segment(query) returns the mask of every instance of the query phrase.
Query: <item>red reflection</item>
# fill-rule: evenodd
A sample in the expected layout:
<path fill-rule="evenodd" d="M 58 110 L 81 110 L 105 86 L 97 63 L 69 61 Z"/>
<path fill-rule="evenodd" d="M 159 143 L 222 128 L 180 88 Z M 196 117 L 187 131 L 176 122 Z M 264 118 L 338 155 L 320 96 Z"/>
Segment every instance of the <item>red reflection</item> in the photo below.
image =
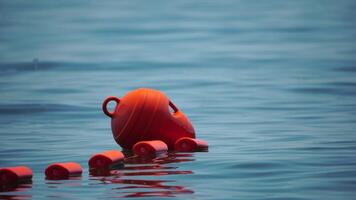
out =
<path fill-rule="evenodd" d="M 131 194 L 123 196 L 125 198 L 136 197 L 134 198 L 141 197 L 175 197 L 175 194 L 190 194 L 194 193 L 194 191 L 186 189 L 185 190 L 169 191 L 161 191 L 143 192 L 138 192 Z"/>
<path fill-rule="evenodd" d="M 180 185 L 167 185 L 166 182 L 177 182 L 174 180 L 156 180 L 128 179 L 124 177 L 135 177 L 142 176 L 155 177 L 171 175 L 176 175 L 193 174 L 193 172 L 189 170 L 177 170 L 178 166 L 167 166 L 167 164 L 195 161 L 192 153 L 170 153 L 156 157 L 141 157 L 133 156 L 126 158 L 124 162 L 125 166 L 120 169 L 91 169 L 90 173 L 92 177 L 96 177 L 102 184 L 117 184 L 122 186 L 112 188 L 120 193 L 125 195 L 120 198 L 139 197 L 173 197 L 179 194 L 190 194 L 195 192 Z M 153 191 L 146 191 L 151 190 Z"/>
<path fill-rule="evenodd" d="M 175 181 L 159 180 L 147 180 L 125 179 L 118 179 L 112 178 L 114 179 L 102 179 L 101 181 L 105 182 L 105 184 L 111 183 L 112 184 L 120 184 L 131 185 L 129 186 L 125 186 L 113 188 L 114 189 L 119 190 L 140 189 L 152 189 L 156 191 L 149 191 L 141 192 L 137 191 L 129 192 L 122 192 L 125 193 L 131 193 L 122 197 L 147 197 L 151 196 L 168 197 L 174 197 L 176 193 L 177 194 L 181 194 L 194 193 L 194 191 L 187 189 L 183 186 L 169 185 L 165 185 L 162 183 L 169 182 L 173 182 Z M 164 191 L 157 191 L 157 189 L 161 189 Z"/>
<path fill-rule="evenodd" d="M 32 188 L 32 181 L 28 181 L 27 183 L 14 184 L 0 185 L 0 192 L 22 192 L 27 190 L 31 188 Z"/>
<path fill-rule="evenodd" d="M 30 195 L 0 195 L 0 199 L 13 200 L 23 200 L 32 199 L 32 196 Z"/>
<path fill-rule="evenodd" d="M 45 184 L 49 187 L 47 188 L 58 188 L 63 186 L 70 187 L 77 187 L 82 185 L 81 182 L 81 177 L 69 177 L 66 179 L 62 179 L 58 180 L 54 179 L 46 179 L 46 180 Z"/>
<path fill-rule="evenodd" d="M 168 175 L 185 174 L 191 174 L 194 172 L 190 171 L 186 171 L 179 170 L 175 171 L 145 171 L 135 172 L 131 172 L 123 173 L 123 175 L 128 176 L 159 176 Z"/>
<path fill-rule="evenodd" d="M 0 195 L 0 199 L 15 200 L 21 200 L 32 199 L 32 197 L 31 195 L 23 194 L 14 194 L 12 193 L 6 194 L 6 192 L 24 192 L 32 188 L 32 183 L 30 180 L 29 182 L 20 184 L 2 185 L 0 187 L 0 192 L 4 194 L 2 194 Z"/>
<path fill-rule="evenodd" d="M 130 175 L 130 173 L 122 173 L 122 171 L 130 171 L 149 170 L 163 170 L 176 169 L 177 167 L 162 166 L 158 164 L 154 164 L 150 165 L 143 165 L 125 166 L 121 168 L 112 169 L 106 168 L 93 168 L 89 170 L 90 175 L 95 177 L 99 176 L 103 176 L 122 175 Z"/>
<path fill-rule="evenodd" d="M 70 176 L 68 177 L 57 177 L 59 178 L 55 177 L 55 178 L 46 177 L 45 180 L 59 181 L 62 180 L 81 180 L 81 176 Z"/>
<path fill-rule="evenodd" d="M 177 167 L 162 166 L 158 164 L 154 165 L 142 166 L 126 166 L 122 169 L 125 170 L 144 170 L 159 169 L 176 169 Z"/>
<path fill-rule="evenodd" d="M 158 157 L 148 157 L 150 156 L 144 157 L 132 156 L 125 159 L 125 164 L 160 164 L 177 163 L 194 161 L 196 159 L 193 159 L 193 154 L 186 153 L 182 154 L 178 153 L 171 153 L 167 154 L 163 154 Z"/>
<path fill-rule="evenodd" d="M 111 172 L 112 170 L 108 168 L 102 168 L 96 169 L 98 168 L 93 168 L 89 170 L 90 175 L 95 177 L 98 176 L 109 176 L 114 175 Z"/>

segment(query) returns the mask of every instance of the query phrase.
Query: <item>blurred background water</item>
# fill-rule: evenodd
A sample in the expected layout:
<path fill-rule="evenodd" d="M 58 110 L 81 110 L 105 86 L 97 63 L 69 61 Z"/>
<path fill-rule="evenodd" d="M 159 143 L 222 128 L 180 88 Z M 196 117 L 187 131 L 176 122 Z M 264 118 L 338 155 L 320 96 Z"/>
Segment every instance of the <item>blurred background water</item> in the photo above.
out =
<path fill-rule="evenodd" d="M 108 199 L 121 197 L 195 199 L 353 199 L 356 195 L 356 29 L 355 16 L 356 2 L 351 0 L 249 1 L 104 1 L 8 1 L 0 0 L 0 166 L 27 165 L 34 170 L 33 183 L 0 194 L 1 199 Z M 112 138 L 109 119 L 103 114 L 100 107 L 104 98 L 109 95 L 122 96 L 128 91 L 139 87 L 150 87 L 162 90 L 184 111 L 194 124 L 198 137 L 206 140 L 210 145 L 209 153 L 170 154 L 140 165 L 128 164 L 114 176 L 98 177 L 88 175 L 87 160 L 94 153 L 119 147 Z M 50 163 L 59 161 L 77 161 L 86 169 L 79 180 L 49 181 L 44 179 L 43 170 Z"/>

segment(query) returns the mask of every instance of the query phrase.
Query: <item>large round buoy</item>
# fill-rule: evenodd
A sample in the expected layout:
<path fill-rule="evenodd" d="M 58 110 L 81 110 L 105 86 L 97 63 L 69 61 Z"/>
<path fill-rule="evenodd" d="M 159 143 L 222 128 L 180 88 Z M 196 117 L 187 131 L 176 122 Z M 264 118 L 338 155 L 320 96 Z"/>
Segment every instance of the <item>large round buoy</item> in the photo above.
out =
<path fill-rule="evenodd" d="M 172 101 L 163 93 L 157 90 L 145 88 L 140 88 L 130 92 L 121 98 L 110 96 L 105 99 L 102 105 L 103 112 L 111 118 L 111 122 L 112 132 L 115 140 L 123 149 L 131 149 L 135 143 L 141 141 L 160 140 L 166 143 L 170 149 L 174 149 L 175 142 L 182 137 L 186 137 L 195 138 L 195 132 L 191 123 L 181 110 L 176 107 Z M 113 111 L 109 111 L 107 107 L 110 101 L 116 101 L 116 106 Z"/>

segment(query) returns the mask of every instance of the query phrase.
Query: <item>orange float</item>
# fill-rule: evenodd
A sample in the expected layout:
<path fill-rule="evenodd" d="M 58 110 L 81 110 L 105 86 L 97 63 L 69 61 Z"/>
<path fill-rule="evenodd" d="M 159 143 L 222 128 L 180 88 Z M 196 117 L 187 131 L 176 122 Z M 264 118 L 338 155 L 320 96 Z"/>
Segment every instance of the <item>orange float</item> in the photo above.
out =
<path fill-rule="evenodd" d="M 32 178 L 33 174 L 31 169 L 27 167 L 23 166 L 15 166 L 17 167 L 12 167 L 0 168 L 0 185 L 14 184 L 23 182 L 30 181 Z"/>
<path fill-rule="evenodd" d="M 108 150 L 110 151 L 106 151 L 93 155 L 88 162 L 90 168 L 108 168 L 112 167 L 112 166 L 123 162 L 124 158 L 124 156 L 122 152 L 115 150 Z"/>
<path fill-rule="evenodd" d="M 83 170 L 82 169 L 80 165 L 80 164 L 73 162 L 68 162 L 66 163 L 55 163 L 48 166 L 45 171 L 45 174 L 48 179 L 66 179 L 72 176 L 79 176 L 81 175 Z"/>
<path fill-rule="evenodd" d="M 183 137 L 176 141 L 175 146 L 175 150 L 181 152 L 186 152 L 203 151 L 207 151 L 208 149 L 208 145 L 205 141 L 191 138 Z"/>
<path fill-rule="evenodd" d="M 162 153 L 167 152 L 168 148 L 166 144 L 163 142 L 158 140 L 155 140 L 151 141 L 143 141 L 136 143 L 133 147 L 133 151 L 135 155 L 141 156 L 156 155 Z"/>
<path fill-rule="evenodd" d="M 157 90 L 145 88 L 140 88 L 127 93 L 126 95 L 121 98 L 111 96 L 105 99 L 102 105 L 103 112 L 111 118 L 111 123 L 112 131 L 115 141 L 124 149 L 128 150 L 132 149 L 133 145 L 141 141 L 160 140 L 167 144 L 169 149 L 174 149 L 175 142 L 179 139 L 183 137 L 195 138 L 195 131 L 190 121 L 178 107 L 163 93 Z M 112 112 L 108 110 L 107 106 L 110 101 L 114 101 L 117 104 L 115 108 Z"/>

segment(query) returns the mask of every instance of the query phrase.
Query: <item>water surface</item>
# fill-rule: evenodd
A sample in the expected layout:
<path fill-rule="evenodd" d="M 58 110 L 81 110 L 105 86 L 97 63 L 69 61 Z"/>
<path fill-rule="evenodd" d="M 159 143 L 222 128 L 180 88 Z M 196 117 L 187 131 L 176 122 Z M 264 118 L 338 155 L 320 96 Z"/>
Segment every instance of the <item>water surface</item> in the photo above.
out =
<path fill-rule="evenodd" d="M 119 1 L 98 2 L 94 1 L 0 1 L 0 166 L 28 165 L 34 172 L 33 182 L 0 193 L 0 199 L 110 199 L 114 198 L 225 199 L 353 199 L 356 193 L 356 45 L 355 1 L 333 1 L 225 1 Z M 193 123 L 198 136 L 210 144 L 209 153 L 177 154 L 173 153 L 140 163 L 132 160 L 109 176 L 98 176 L 88 173 L 87 160 L 94 153 L 110 149 L 121 149 L 112 138 L 109 119 L 101 112 L 101 104 L 105 97 L 111 95 L 121 96 L 138 87 L 148 87 L 162 90 L 183 110 Z M 47 164 L 60 161 L 77 161 L 85 168 L 82 178 L 63 181 L 46 181 L 43 172 Z"/>

